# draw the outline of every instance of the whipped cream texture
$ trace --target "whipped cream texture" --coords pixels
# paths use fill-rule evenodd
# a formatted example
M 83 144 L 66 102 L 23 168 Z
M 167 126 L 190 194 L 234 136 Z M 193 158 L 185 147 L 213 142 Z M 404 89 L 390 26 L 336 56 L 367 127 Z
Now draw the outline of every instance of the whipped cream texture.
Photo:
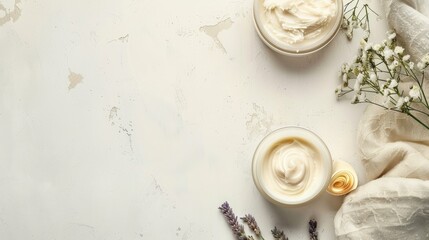
M 336 16 L 338 9 L 337 0 L 263 0 L 265 20 L 264 26 L 272 37 L 281 41 L 292 45 L 303 42 L 303 41 L 316 38 L 328 27 L 332 19 Z
M 268 186 L 277 195 L 289 197 L 299 197 L 308 194 L 308 190 L 314 186 L 314 181 L 320 181 L 324 170 L 321 156 L 316 147 L 303 139 L 297 138 L 289 138 L 275 144 L 267 154 L 262 166 L 262 180 L 265 186 Z

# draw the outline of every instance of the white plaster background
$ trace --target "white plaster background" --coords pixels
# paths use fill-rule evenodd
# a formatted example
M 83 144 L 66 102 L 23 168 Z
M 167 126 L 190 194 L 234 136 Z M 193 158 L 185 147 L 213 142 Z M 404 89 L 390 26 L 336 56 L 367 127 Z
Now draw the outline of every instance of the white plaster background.
M 281 57 L 271 51 L 258 39 L 252 24 L 252 0 L 185 1 L 109 0 L 68 1 L 64 0 L 1 0 L 0 12 L 0 239 L 62 239 L 184 239 L 234 239 L 217 207 L 225 201 L 229 201 L 237 215 L 252 213 L 258 221 L 267 239 L 271 239 L 269 230 L 275 225 L 285 230 L 290 240 L 307 238 L 307 221 L 311 216 L 319 220 L 320 239 L 334 239 L 333 218 L 343 199 L 325 195 L 305 208 L 282 209 L 265 202 L 252 183 L 250 164 L 254 149 L 263 136 L 271 130 L 287 125 L 298 125 L 310 128 L 325 140 L 334 158 L 350 162 L 358 171 L 361 181 L 365 181 L 355 143 L 356 127 L 365 106 L 352 106 L 347 101 L 337 102 L 333 92 L 338 83 L 337 74 L 341 63 L 349 60 L 356 54 L 357 40 L 350 44 L 341 32 L 328 47 L 316 54 L 300 58 Z M 373 21 L 375 39 L 381 39 L 387 29 L 383 21 Z

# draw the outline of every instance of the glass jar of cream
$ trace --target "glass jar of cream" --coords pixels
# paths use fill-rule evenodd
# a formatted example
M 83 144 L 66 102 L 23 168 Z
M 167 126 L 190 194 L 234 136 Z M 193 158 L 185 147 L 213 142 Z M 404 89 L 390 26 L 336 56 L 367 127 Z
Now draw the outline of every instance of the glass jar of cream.
M 256 186 L 262 195 L 271 202 L 285 206 L 294 206 L 301 205 L 308 202 L 318 196 L 325 189 L 330 193 L 334 195 L 342 195 L 351 191 L 357 187 L 357 177 L 355 172 L 351 166 L 344 162 L 336 162 L 332 163 L 331 155 L 327 147 L 321 139 L 314 133 L 304 128 L 298 127 L 285 127 L 272 132 L 265 137 L 258 146 L 253 157 L 252 170 L 253 178 Z
M 343 15 L 343 4 L 342 0 L 254 0 L 253 14 L 255 26 L 258 34 L 264 43 L 273 50 L 281 54 L 288 55 L 305 55 L 316 51 L 327 45 L 336 35 L 340 27 Z

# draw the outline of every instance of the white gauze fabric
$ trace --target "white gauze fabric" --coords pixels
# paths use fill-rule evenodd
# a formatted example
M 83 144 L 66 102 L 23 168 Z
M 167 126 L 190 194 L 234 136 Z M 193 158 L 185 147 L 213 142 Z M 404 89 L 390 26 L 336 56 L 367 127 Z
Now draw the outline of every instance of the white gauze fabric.
M 393 239 L 408 239 L 412 240 L 429 239 L 429 131 L 410 117 L 403 114 L 385 110 L 376 106 L 369 105 L 361 120 L 358 132 L 358 142 L 363 164 L 365 168 L 368 179 L 372 180 L 347 196 L 335 217 L 335 229 L 337 238 L 343 240 L 363 239 L 368 240 Z M 384 0 L 389 24 L 398 34 L 398 39 L 415 61 L 419 60 L 424 54 L 429 53 L 429 0 Z M 426 83 L 425 92 L 429 95 L 429 79 Z M 429 125 L 429 118 L 426 118 L 425 123 Z

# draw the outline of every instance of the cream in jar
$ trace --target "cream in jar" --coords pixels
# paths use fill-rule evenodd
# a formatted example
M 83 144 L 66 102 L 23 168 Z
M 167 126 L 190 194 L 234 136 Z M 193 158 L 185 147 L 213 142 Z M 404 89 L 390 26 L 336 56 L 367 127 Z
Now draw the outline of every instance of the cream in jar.
M 301 138 L 291 138 L 289 139 L 285 139 L 273 145 L 271 149 L 268 150 L 266 158 L 262 164 L 262 181 L 270 186 L 273 193 L 277 195 L 286 196 L 290 198 L 299 197 L 309 192 L 314 186 L 314 182 L 321 178 L 323 174 L 323 163 L 319 152 L 314 145 Z
M 270 48 L 284 54 L 293 53 L 295 54 L 312 52 L 325 46 L 335 35 L 339 28 L 342 17 L 342 0 L 255 0 L 254 9 L 254 16 L 257 30 L 262 39 Z
M 285 127 L 272 132 L 263 139 L 256 150 L 253 159 L 252 168 L 254 181 L 258 189 L 265 198 L 275 203 L 288 206 L 304 204 L 314 198 L 325 189 L 331 177 L 332 163 L 331 157 L 328 149 L 321 139 L 316 135 L 310 131 L 299 127 Z

